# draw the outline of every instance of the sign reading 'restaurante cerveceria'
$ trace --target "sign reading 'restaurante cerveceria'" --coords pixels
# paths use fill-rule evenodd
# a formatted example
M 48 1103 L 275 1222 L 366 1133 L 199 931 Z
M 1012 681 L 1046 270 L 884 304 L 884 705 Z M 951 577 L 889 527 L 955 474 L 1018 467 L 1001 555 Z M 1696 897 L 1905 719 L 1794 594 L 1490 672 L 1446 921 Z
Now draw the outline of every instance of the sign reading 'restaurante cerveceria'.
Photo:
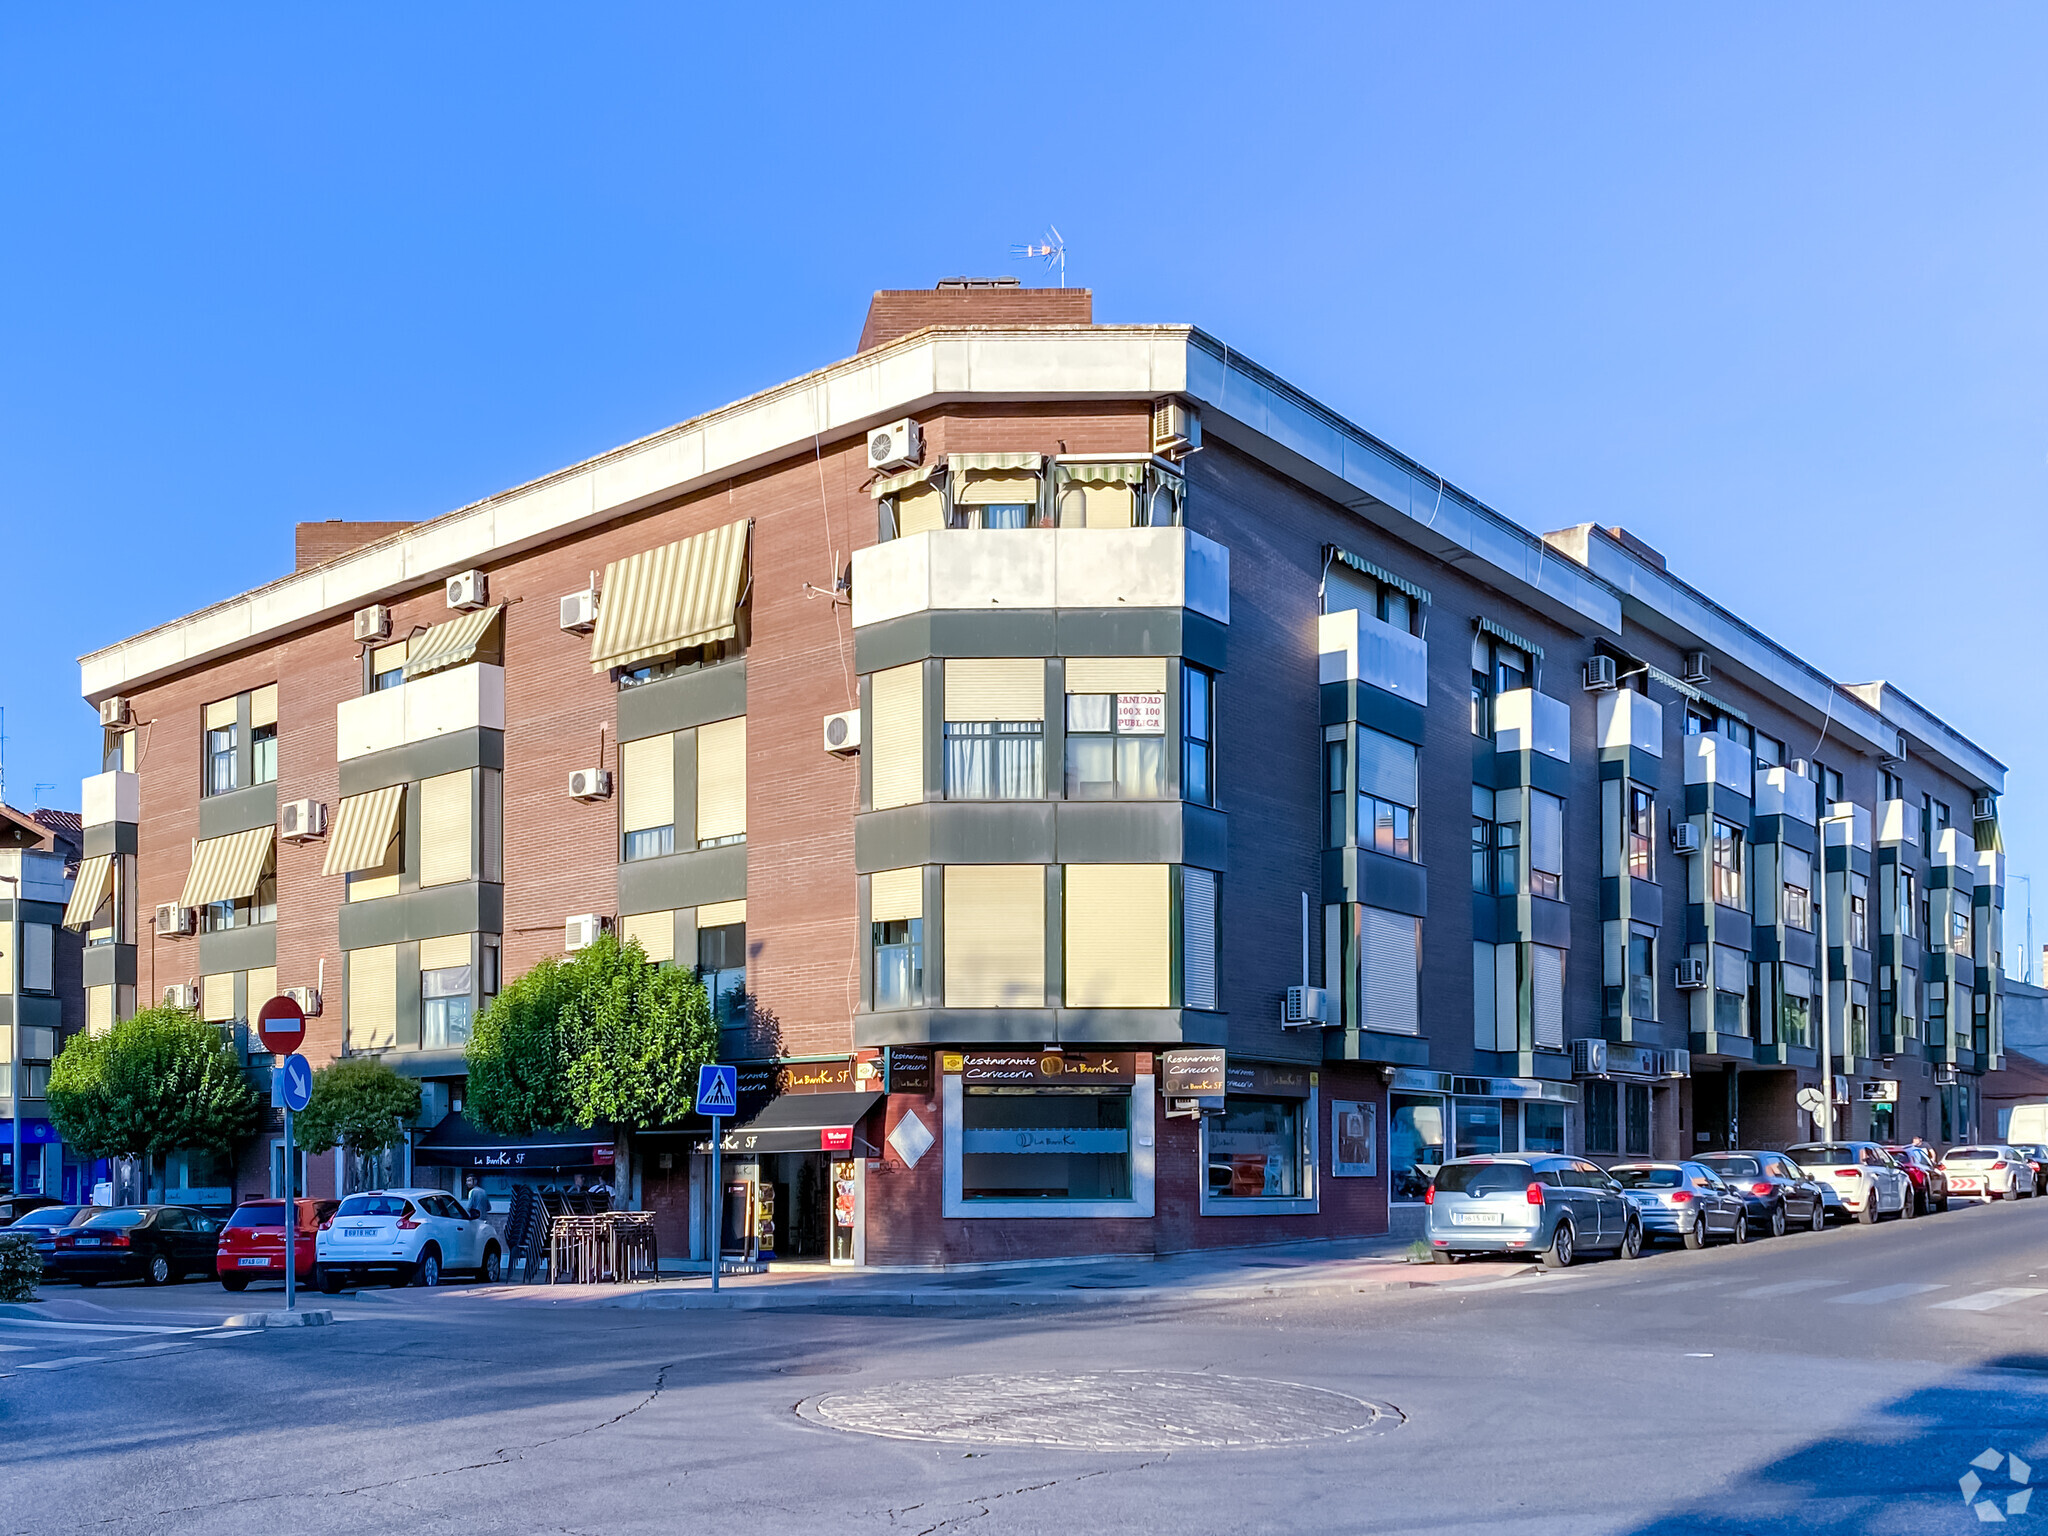
M 958 1070 L 965 1084 L 987 1086 L 1083 1085 L 1088 1084 L 1133 1085 L 1138 1071 L 1139 1053 L 1060 1051 L 968 1051 L 959 1054 L 957 1069 L 950 1054 L 943 1063 L 947 1070 Z

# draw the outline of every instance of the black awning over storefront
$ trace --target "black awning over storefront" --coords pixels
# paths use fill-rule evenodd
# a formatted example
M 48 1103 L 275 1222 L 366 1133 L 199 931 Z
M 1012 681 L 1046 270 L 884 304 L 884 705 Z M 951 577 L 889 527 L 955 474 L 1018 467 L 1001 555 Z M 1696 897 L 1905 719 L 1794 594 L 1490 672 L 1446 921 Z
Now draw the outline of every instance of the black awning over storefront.
M 880 1092 L 785 1093 L 744 1117 L 728 1123 L 721 1143 L 724 1152 L 742 1154 L 824 1151 L 876 1156 L 876 1148 L 861 1134 L 861 1123 L 884 1097 Z M 701 1143 L 704 1150 L 709 1148 L 708 1138 Z
M 537 1131 L 515 1136 L 500 1136 L 477 1129 L 459 1113 L 450 1113 L 414 1146 L 413 1159 L 417 1165 L 514 1172 L 524 1170 L 581 1169 L 611 1165 L 614 1155 L 614 1140 L 608 1127 L 551 1132 Z

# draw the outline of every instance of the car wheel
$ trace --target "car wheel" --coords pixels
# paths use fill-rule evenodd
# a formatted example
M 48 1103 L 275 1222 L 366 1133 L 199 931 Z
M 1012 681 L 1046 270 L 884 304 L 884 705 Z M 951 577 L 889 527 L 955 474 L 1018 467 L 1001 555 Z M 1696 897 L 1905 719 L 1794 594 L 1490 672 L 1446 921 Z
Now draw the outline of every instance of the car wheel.
M 344 1277 L 340 1273 L 321 1266 L 315 1266 L 315 1283 L 323 1294 L 332 1295 L 337 1294 L 343 1289 Z
M 1682 1231 L 1682 1241 L 1685 1248 L 1697 1251 L 1705 1246 L 1707 1237 L 1703 1215 L 1696 1218 L 1692 1225 Z
M 1773 1205 L 1768 1218 L 1769 1233 L 1773 1238 L 1785 1236 L 1787 1228 L 1787 1218 L 1786 1209 L 1782 1201 Z
M 1858 1217 L 1865 1225 L 1874 1225 L 1880 1218 L 1879 1201 L 1877 1191 L 1873 1188 L 1866 1195 L 1864 1206 Z
M 1571 1265 L 1575 1256 L 1575 1239 L 1570 1223 L 1561 1221 L 1556 1228 L 1552 1244 L 1540 1254 L 1542 1266 L 1548 1269 L 1564 1269 Z
M 502 1256 L 497 1246 L 493 1244 L 488 1246 L 485 1252 L 483 1263 L 478 1273 L 481 1281 L 486 1284 L 495 1284 L 500 1281 L 502 1272 Z
M 1618 1256 L 1625 1260 L 1633 1260 L 1640 1257 L 1645 1245 L 1643 1231 L 1639 1222 L 1632 1221 L 1626 1226 L 1621 1246 L 1618 1250 Z
M 1909 1187 L 1906 1193 L 1902 1209 L 1902 1214 L 1905 1219 L 1912 1219 L 1922 1214 L 1920 1195 L 1917 1187 Z
M 429 1246 L 413 1268 L 411 1283 L 417 1286 L 431 1288 L 440 1285 L 441 1261 L 437 1250 Z
M 1743 1212 L 1734 1223 L 1731 1233 L 1731 1241 L 1738 1245 L 1744 1244 L 1748 1241 L 1750 1224 L 1747 1218 L 1746 1207 Z
M 231 1293 L 240 1293 L 246 1290 L 248 1282 L 247 1276 L 223 1276 L 219 1278 L 223 1289 Z
M 147 1261 L 143 1277 L 145 1285 L 160 1286 L 169 1283 L 175 1277 L 167 1256 L 160 1253 L 151 1256 Z
M 1817 1198 L 1813 1202 L 1810 1220 L 1810 1230 L 1815 1233 L 1824 1232 L 1826 1220 L 1825 1202 Z
M 1949 1197 L 1945 1194 L 1936 1204 L 1936 1210 L 1940 1213 L 1946 1214 L 1949 1209 Z

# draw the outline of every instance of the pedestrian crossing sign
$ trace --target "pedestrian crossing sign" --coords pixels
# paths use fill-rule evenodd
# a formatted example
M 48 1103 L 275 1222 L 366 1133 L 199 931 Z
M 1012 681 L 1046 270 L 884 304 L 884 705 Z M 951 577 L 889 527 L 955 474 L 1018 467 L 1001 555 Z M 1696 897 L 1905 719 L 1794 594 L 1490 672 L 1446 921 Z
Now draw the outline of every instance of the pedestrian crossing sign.
M 730 1117 L 736 1113 L 736 1068 L 731 1065 L 704 1064 L 700 1066 L 696 1095 L 696 1110 L 698 1114 L 709 1117 Z

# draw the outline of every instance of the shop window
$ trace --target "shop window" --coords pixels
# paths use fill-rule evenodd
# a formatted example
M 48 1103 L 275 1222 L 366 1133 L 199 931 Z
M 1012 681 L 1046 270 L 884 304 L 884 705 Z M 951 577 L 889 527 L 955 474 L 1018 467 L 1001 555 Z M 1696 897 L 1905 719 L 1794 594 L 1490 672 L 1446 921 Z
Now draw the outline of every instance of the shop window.
M 1786 927 L 1802 931 L 1811 930 L 1813 920 L 1812 901 L 1813 858 L 1803 850 L 1787 845 L 1780 851 L 1782 899 L 1781 914 Z
M 1304 1197 L 1305 1140 L 1303 1135 L 1305 1100 L 1231 1096 L 1226 1099 L 1223 1115 L 1205 1120 L 1208 1192 L 1211 1199 Z
M 961 1193 L 964 1200 L 1124 1201 L 1132 1198 L 1131 1141 L 1131 1092 L 1127 1089 L 1013 1089 L 976 1087 L 964 1090 L 962 1104 Z
M 1562 1153 L 1566 1151 L 1566 1106 L 1558 1103 L 1530 1101 L 1522 1105 L 1522 1139 L 1524 1152 Z
M 698 967 L 716 1023 L 722 1028 L 732 1027 L 743 1021 L 746 978 L 746 926 L 744 920 L 698 927 Z M 699 922 L 703 921 L 704 909 L 700 909 Z
M 1453 1101 L 1456 1142 L 1456 1155 L 1460 1157 L 1497 1155 L 1502 1149 L 1502 1114 L 1500 1101 L 1495 1099 L 1459 1098 Z
M 1397 1201 L 1421 1201 L 1445 1156 L 1445 1102 L 1441 1097 L 1398 1093 L 1390 1095 L 1389 1154 L 1392 1198 Z
M 1740 908 L 1744 905 L 1743 892 L 1742 832 L 1728 821 L 1714 819 L 1713 824 L 1712 875 L 1714 900 L 1719 905 Z
M 1648 1157 L 1652 1154 L 1651 1137 L 1651 1090 L 1647 1084 L 1627 1083 L 1623 1086 L 1624 1120 L 1624 1155 L 1632 1157 Z
M 1655 803 L 1652 791 L 1631 783 L 1628 787 L 1628 813 L 1626 847 L 1626 868 L 1631 877 L 1646 880 L 1655 880 Z
M 1620 1085 L 1610 1080 L 1589 1080 L 1583 1085 L 1585 1120 L 1586 1151 L 1593 1154 L 1614 1155 L 1620 1152 L 1618 1089 Z
M 1185 663 L 1182 668 L 1183 688 L 1183 737 L 1182 798 L 1192 804 L 1215 805 L 1214 698 L 1214 676 L 1205 669 Z

